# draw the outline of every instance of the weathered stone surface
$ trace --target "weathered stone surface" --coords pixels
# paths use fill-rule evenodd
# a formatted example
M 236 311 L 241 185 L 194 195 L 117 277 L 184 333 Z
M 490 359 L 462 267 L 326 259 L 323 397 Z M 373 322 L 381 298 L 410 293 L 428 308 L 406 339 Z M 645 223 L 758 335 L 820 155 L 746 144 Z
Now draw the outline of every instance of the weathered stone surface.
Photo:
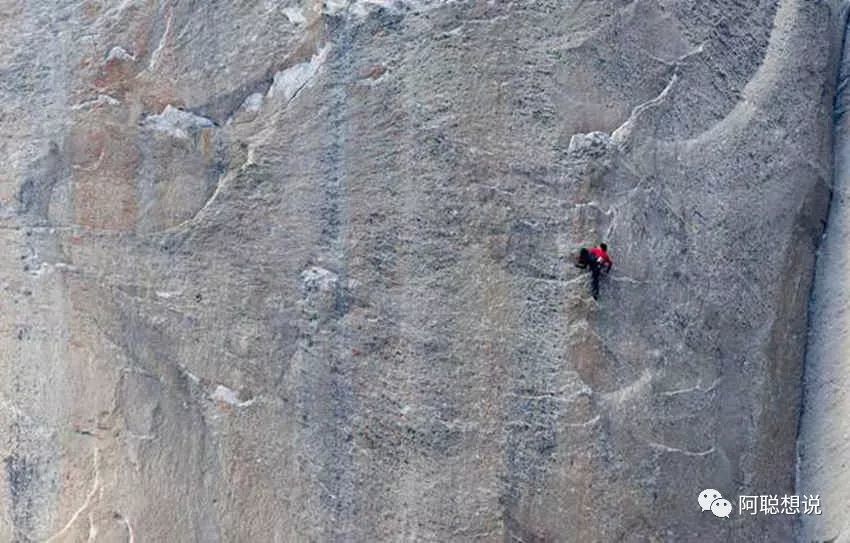
M 847 392 L 850 376 L 847 365 L 849 352 L 847 307 L 848 297 L 848 258 L 846 249 L 850 225 L 847 203 L 850 174 L 850 119 L 846 113 L 850 98 L 846 88 L 850 74 L 850 45 L 845 35 L 835 105 L 834 180 L 827 231 L 820 248 L 811 306 L 810 331 L 806 359 L 804 405 L 798 441 L 798 466 L 797 495 L 819 498 L 821 514 L 802 515 L 799 541 L 849 541 L 848 514 L 850 507 L 850 474 L 847 467 L 848 446 L 850 442 L 847 414 L 850 410 Z M 842 21 L 846 20 L 848 4 L 843 2 Z
M 296 0 L 211 2 L 62 0 L 1 3 L 0 157 L 0 287 L 0 423 L 5 476 L 0 478 L 1 541 L 788 541 L 791 517 L 715 518 L 697 508 L 696 494 L 708 486 L 729 495 L 791 492 L 809 285 L 829 196 L 837 5 L 809 0 L 559 0 L 492 2 Z M 599 239 L 610 243 L 616 268 L 596 304 L 567 254 Z

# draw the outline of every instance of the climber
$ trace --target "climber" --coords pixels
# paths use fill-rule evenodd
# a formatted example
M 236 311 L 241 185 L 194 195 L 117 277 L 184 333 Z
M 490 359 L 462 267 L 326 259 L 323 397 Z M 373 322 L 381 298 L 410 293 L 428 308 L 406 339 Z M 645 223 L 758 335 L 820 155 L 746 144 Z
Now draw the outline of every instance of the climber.
M 576 266 L 583 269 L 589 267 L 591 272 L 591 291 L 594 299 L 598 299 L 599 289 L 599 282 L 601 273 L 604 267 L 605 272 L 609 273 L 612 267 L 613 263 L 607 251 L 607 244 L 601 242 L 599 246 L 588 249 L 586 248 L 581 248 Z
M 591 256 L 595 258 L 596 262 L 602 266 L 606 266 L 606 273 L 610 271 L 612 267 L 613 263 L 607 251 L 608 248 L 606 243 L 600 243 L 599 246 L 592 248 L 588 251 Z

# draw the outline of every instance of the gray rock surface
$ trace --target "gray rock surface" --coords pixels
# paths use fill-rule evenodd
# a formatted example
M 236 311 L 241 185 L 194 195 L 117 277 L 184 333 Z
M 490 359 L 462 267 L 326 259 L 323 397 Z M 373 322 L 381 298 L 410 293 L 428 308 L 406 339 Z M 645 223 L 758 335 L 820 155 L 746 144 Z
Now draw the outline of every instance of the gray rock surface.
M 826 215 L 832 171 L 832 107 L 838 6 L 814 0 L 266 1 L 34 1 L 0 3 L 0 127 L 3 167 L 0 171 L 0 423 L 5 476 L 0 478 L 0 541 L 282 541 L 788 541 L 794 524 L 791 517 L 716 518 L 699 510 L 695 497 L 708 486 L 728 495 L 792 492 L 807 304 L 816 247 Z M 577 246 L 608 240 L 616 265 L 596 304 L 568 256 Z
M 822 514 L 801 515 L 801 528 L 798 540 L 802 542 L 827 541 L 838 543 L 850 541 L 850 473 L 846 465 L 850 450 L 850 422 L 846 416 L 850 411 L 850 372 L 847 365 L 850 348 L 848 341 L 848 297 L 850 286 L 847 271 L 850 267 L 846 248 L 850 233 L 850 211 L 848 207 L 848 187 L 850 183 L 850 119 L 846 113 L 850 100 L 846 87 L 850 77 L 850 44 L 845 37 L 838 81 L 840 90 L 835 101 L 834 183 L 827 230 L 819 251 L 815 284 L 812 297 L 809 339 L 806 360 L 804 396 L 805 400 L 798 442 L 798 470 L 797 495 L 819 497 Z M 844 3 L 845 18 L 848 4 Z

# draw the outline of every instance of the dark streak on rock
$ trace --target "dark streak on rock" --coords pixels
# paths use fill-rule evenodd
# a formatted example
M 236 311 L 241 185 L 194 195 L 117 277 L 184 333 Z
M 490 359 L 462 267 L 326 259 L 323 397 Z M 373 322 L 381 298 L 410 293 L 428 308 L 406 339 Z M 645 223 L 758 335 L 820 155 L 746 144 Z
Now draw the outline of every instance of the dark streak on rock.
M 63 168 L 62 159 L 59 147 L 55 142 L 50 142 L 47 154 L 35 163 L 32 169 L 34 170 L 22 184 L 17 197 L 20 214 L 26 216 L 33 222 L 39 224 L 45 224 L 49 222 L 48 212 L 53 190 L 61 177 Z
M 16 542 L 22 543 L 31 541 L 29 534 L 33 531 L 35 518 L 33 517 L 35 482 L 37 478 L 37 472 L 36 465 L 26 457 L 14 453 L 4 459 L 4 463 L 7 481 L 10 503 L 10 510 Z

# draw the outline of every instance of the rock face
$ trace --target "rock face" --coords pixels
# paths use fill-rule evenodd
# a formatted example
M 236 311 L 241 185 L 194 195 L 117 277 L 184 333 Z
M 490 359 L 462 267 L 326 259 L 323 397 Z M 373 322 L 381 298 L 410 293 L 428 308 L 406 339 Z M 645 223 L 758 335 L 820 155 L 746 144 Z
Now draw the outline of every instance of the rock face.
M 815 253 L 829 199 L 838 5 L 809 0 L 332 1 L 37 1 L 0 3 L 2 169 L 0 173 L 0 421 L 4 475 L 0 480 L 0 541 L 527 541 L 788 541 L 793 517 L 714 517 L 697 506 L 698 491 L 714 487 L 726 496 L 792 493 L 807 304 Z M 595 303 L 568 256 L 576 247 L 608 240 L 616 266 Z
M 847 114 L 850 97 L 846 89 L 850 76 L 850 44 L 845 36 L 839 75 L 839 92 L 835 101 L 834 184 L 827 231 L 821 246 L 811 307 L 811 320 L 805 376 L 805 399 L 799 439 L 798 495 L 819 495 L 823 511 L 822 515 L 803 515 L 799 542 L 824 541 L 842 542 L 850 540 L 848 517 L 850 510 L 850 471 L 846 468 L 850 442 L 850 424 L 847 417 L 850 410 L 848 354 L 849 350 L 847 309 L 850 284 L 847 242 L 850 237 L 850 211 L 848 207 L 848 191 L 850 187 L 850 118 Z

